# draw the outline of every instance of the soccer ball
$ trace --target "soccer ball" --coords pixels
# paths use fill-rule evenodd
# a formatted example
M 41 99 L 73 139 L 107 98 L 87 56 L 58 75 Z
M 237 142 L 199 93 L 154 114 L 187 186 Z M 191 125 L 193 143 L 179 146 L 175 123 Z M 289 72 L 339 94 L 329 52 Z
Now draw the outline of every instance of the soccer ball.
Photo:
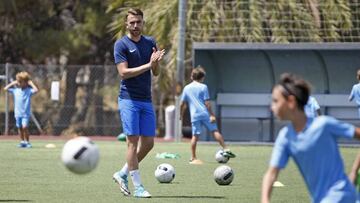
M 84 174 L 89 172 L 93 170 L 97 165 L 99 158 L 99 150 L 97 146 L 92 142 L 90 138 L 81 136 L 72 139 L 66 142 L 62 150 L 61 158 L 64 165 L 72 172 L 79 174 Z
M 226 165 L 222 165 L 218 167 L 217 167 L 214 172 L 214 180 L 215 180 L 217 184 L 222 185 L 228 185 L 232 182 L 234 177 L 234 173 L 232 169 L 228 166 Z
M 174 167 L 169 164 L 165 163 L 163 163 L 158 166 L 155 171 L 155 176 L 157 180 L 161 183 L 170 183 L 175 177 L 175 171 Z
M 227 163 L 229 161 L 229 157 L 225 157 L 224 155 L 224 151 L 221 149 L 222 150 L 218 150 L 215 155 L 215 158 L 218 163 Z

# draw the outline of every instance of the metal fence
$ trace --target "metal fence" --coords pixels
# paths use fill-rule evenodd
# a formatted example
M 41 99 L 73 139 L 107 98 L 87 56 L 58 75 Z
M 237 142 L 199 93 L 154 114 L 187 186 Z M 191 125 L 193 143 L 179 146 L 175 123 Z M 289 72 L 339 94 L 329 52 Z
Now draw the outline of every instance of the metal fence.
M 15 79 L 15 75 L 20 71 L 25 71 L 29 72 L 33 81 L 39 88 L 39 92 L 32 97 L 32 111 L 33 115 L 29 125 L 30 134 L 34 134 L 61 135 L 66 134 L 89 135 L 118 135 L 122 130 L 118 112 L 117 99 L 120 79 L 115 66 L 111 65 L 69 65 L 65 66 L 59 65 L 26 65 L 0 64 L 0 101 L 0 134 L 17 134 L 13 110 L 13 99 L 11 94 L 6 93 L 3 89 L 7 83 Z M 59 84 L 59 100 L 50 97 L 56 92 L 55 84 Z

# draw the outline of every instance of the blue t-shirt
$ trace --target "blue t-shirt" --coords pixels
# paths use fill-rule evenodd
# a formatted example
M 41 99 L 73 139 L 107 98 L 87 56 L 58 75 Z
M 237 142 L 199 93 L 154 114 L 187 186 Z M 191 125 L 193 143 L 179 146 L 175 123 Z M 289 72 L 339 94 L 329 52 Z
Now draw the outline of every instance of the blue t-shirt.
M 309 117 L 316 117 L 317 115 L 317 110 L 321 109 L 320 108 L 319 104 L 318 103 L 314 97 L 313 96 L 309 96 L 308 102 L 307 103 L 304 107 L 304 111 L 308 118 Z
M 156 48 L 156 44 L 154 39 L 150 37 L 146 36 L 141 36 L 141 39 L 137 42 L 132 40 L 127 36 L 125 36 L 115 42 L 114 48 L 114 52 L 115 64 L 126 62 L 128 63 L 128 68 L 138 67 L 145 64 L 149 62 L 153 51 L 152 48 Z M 121 80 L 119 97 L 122 99 L 129 99 L 148 102 L 151 102 L 151 71 L 149 70 L 135 77 L 130 78 Z
M 303 131 L 297 133 L 291 124 L 288 125 L 281 129 L 275 143 L 272 154 L 270 164 L 271 166 L 279 169 L 284 168 L 287 164 L 289 157 L 292 157 L 303 177 L 312 198 L 312 202 L 319 202 L 324 199 L 334 199 L 331 202 L 339 202 L 334 200 L 339 199 L 352 198 L 356 198 L 356 191 L 348 179 L 344 171 L 343 163 L 336 140 L 341 137 L 350 138 L 354 136 L 355 130 L 354 126 L 339 121 L 333 118 L 325 116 L 320 116 L 315 118 L 308 118 L 306 125 Z
M 12 93 L 14 97 L 14 114 L 15 118 L 20 117 L 30 117 L 31 111 L 31 96 L 33 95 L 34 91 L 34 89 L 29 86 L 23 89 L 19 87 L 13 87 L 8 89 L 8 92 Z
M 194 81 L 184 87 L 181 98 L 181 102 L 187 102 L 189 107 L 191 119 L 191 123 L 196 121 L 209 119 L 209 113 L 205 104 L 205 101 L 210 99 L 207 86 L 205 84 L 195 81 Z
M 360 105 L 360 84 L 356 84 L 354 85 L 353 85 L 349 98 L 349 99 L 351 102 L 354 98 L 356 103 L 359 107 Z

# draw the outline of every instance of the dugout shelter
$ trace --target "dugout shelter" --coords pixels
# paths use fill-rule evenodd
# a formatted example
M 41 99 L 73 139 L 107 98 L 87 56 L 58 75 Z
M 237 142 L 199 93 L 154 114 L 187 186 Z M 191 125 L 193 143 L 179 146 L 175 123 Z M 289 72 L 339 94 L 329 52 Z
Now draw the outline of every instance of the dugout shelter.
M 205 81 L 209 88 L 212 103 L 218 118 L 218 125 L 226 141 L 274 141 L 280 128 L 287 123 L 275 119 L 270 110 L 271 92 L 273 86 L 278 80 L 281 73 L 291 72 L 301 76 L 312 84 L 312 94 L 320 104 L 322 113 L 356 125 L 360 124 L 356 103 L 347 101 L 352 87 L 357 81 L 356 72 L 360 67 L 360 43 L 295 43 L 291 44 L 241 43 L 193 43 L 193 66 L 203 65 L 207 73 Z M 201 136 L 201 140 L 214 140 L 208 135 Z

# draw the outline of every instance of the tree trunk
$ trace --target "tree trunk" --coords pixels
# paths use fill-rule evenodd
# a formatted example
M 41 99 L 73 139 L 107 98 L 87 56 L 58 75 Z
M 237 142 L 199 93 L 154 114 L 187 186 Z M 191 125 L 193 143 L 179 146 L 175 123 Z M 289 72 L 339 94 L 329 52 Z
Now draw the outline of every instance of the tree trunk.
M 76 94 L 77 90 L 76 77 L 79 70 L 79 67 L 67 67 L 66 74 L 66 84 L 65 95 L 64 104 L 63 104 L 56 122 L 55 123 L 53 135 L 60 135 L 64 129 L 66 129 L 69 125 L 71 121 L 71 119 L 73 115 L 76 110 L 75 101 L 76 103 Z

